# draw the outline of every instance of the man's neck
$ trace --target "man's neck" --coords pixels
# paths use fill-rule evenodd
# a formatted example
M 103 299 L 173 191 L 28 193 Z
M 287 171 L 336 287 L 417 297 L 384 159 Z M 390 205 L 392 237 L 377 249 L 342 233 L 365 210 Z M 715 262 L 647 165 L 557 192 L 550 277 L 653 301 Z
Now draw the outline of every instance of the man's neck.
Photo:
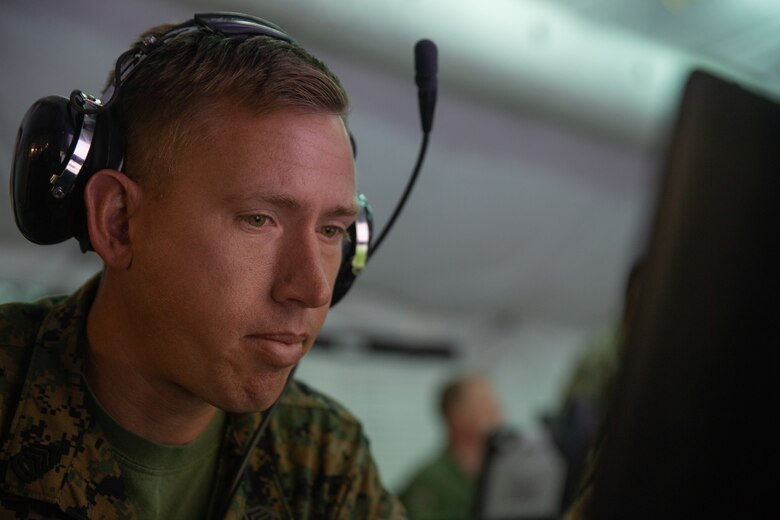
M 113 302 L 110 293 L 101 285 L 88 315 L 87 330 L 86 377 L 95 396 L 106 411 L 124 428 L 150 441 L 161 444 L 178 445 L 189 443 L 199 436 L 206 428 L 216 412 L 216 408 L 172 382 L 161 377 L 138 369 L 138 364 L 133 362 L 133 342 L 138 340 L 121 317 L 124 311 Z

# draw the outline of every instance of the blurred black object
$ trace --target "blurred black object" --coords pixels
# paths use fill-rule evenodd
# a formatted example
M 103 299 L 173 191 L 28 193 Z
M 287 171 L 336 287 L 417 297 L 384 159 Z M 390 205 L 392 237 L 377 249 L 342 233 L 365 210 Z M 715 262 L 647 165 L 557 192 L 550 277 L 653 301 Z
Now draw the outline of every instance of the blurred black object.
M 692 73 L 684 93 L 651 234 L 636 319 L 628 335 L 613 402 L 595 468 L 592 500 L 586 518 L 598 519 L 719 518 L 768 518 L 767 513 L 778 509 L 776 497 L 778 428 L 775 419 L 780 318 L 780 107 L 775 102 L 702 71 Z

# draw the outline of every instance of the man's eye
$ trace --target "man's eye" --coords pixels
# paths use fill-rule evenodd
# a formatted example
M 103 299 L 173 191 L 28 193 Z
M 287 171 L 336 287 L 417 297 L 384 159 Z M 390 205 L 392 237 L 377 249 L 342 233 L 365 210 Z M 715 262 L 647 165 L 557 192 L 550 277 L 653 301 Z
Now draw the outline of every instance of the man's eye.
M 262 227 L 270 221 L 269 217 L 265 215 L 256 214 L 254 215 L 250 215 L 244 218 L 247 223 L 254 227 Z
M 336 226 L 322 226 L 322 234 L 328 238 L 335 238 L 340 236 L 343 237 L 347 236 L 346 232 L 343 228 Z

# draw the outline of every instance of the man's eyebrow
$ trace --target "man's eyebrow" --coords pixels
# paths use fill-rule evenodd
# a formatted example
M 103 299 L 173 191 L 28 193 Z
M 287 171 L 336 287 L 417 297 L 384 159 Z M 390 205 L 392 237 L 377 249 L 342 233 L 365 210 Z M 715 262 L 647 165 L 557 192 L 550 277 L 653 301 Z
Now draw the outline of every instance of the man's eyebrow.
M 230 201 L 257 201 L 293 210 L 300 210 L 303 206 L 299 201 L 285 194 L 258 194 L 249 192 L 229 197 Z M 355 199 L 350 205 L 339 205 L 329 209 L 325 212 L 325 216 L 330 217 L 343 217 L 354 218 L 360 213 L 360 207 Z
M 360 211 L 360 207 L 357 202 L 353 202 L 353 203 L 347 206 L 337 206 L 331 209 L 326 212 L 326 216 L 331 217 L 341 217 L 356 218 Z

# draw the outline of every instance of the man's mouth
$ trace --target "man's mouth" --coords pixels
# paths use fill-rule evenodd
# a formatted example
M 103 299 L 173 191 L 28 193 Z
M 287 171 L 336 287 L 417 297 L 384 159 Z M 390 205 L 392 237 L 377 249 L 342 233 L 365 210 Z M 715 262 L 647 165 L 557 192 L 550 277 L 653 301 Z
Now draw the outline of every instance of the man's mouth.
M 308 339 L 308 335 L 294 332 L 272 332 L 267 333 L 252 334 L 245 336 L 249 343 L 256 349 L 259 356 L 269 365 L 278 368 L 283 368 L 296 365 L 306 352 L 305 345 Z

